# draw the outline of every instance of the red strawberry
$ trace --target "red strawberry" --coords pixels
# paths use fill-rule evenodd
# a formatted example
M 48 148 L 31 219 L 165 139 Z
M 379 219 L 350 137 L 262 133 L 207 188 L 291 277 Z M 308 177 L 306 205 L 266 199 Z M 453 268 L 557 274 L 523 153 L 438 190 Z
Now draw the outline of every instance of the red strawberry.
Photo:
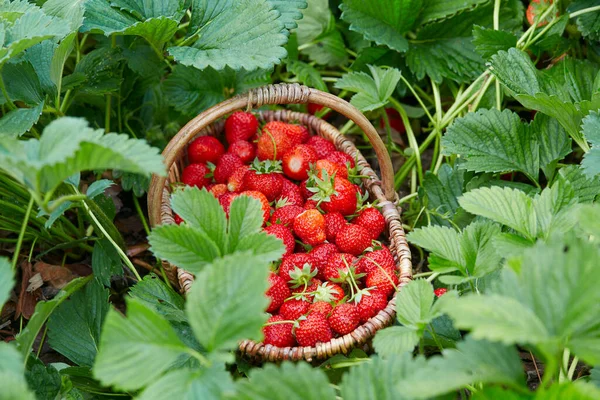
M 339 212 L 344 216 L 352 214 L 356 211 L 357 199 L 357 188 L 347 179 L 335 177 L 331 178 L 325 174 L 323 179 L 315 178 L 314 181 L 307 184 L 307 189 L 311 189 L 316 192 L 310 199 L 320 202 L 320 206 L 326 213 Z
M 384 108 L 389 120 L 390 126 L 392 128 L 399 133 L 405 133 L 406 130 L 404 124 L 400 115 L 396 109 L 392 108 Z M 380 121 L 380 127 L 385 129 L 385 122 L 382 117 Z
M 308 313 L 317 313 L 321 314 L 326 317 L 330 314 L 333 309 L 333 307 L 330 303 L 323 301 L 318 301 L 312 304 L 311 304 L 308 310 Z
M 285 205 L 293 205 L 302 206 L 304 202 L 304 198 L 301 194 L 299 187 L 288 179 L 282 178 L 282 187 L 281 192 L 277 200 L 279 202 L 285 202 Z
M 387 247 L 383 247 L 377 250 L 367 253 L 360 258 L 357 264 L 356 273 L 368 273 L 375 269 L 383 268 L 387 271 L 395 271 L 395 262 L 393 256 Z
M 328 140 L 322 137 L 318 136 L 312 136 L 308 139 L 307 144 L 313 147 L 317 153 L 318 158 L 321 159 L 325 158 L 328 155 L 337 150 L 334 144 Z
M 360 301 L 356 304 L 357 310 L 359 314 L 361 323 L 364 323 L 374 316 L 378 314 L 378 312 L 386 307 L 388 303 L 387 296 L 383 293 L 379 291 L 370 291 L 362 295 Z
M 316 175 L 320 178 L 324 177 L 323 176 L 323 169 L 327 172 L 328 176 L 335 176 L 343 178 L 348 178 L 348 171 L 345 165 L 341 164 L 326 159 L 323 159 L 316 161 L 315 166 Z
M 253 163 L 250 169 L 245 176 L 245 184 L 248 189 L 261 192 L 266 196 L 269 201 L 273 201 L 281 194 L 283 183 L 283 178 L 279 172 L 281 171 L 279 163 L 274 163 L 267 159 L 266 161 Z
M 285 153 L 291 149 L 296 143 L 287 135 L 285 126 L 279 126 L 286 123 L 277 121 L 273 121 L 268 123 L 264 126 L 261 134 L 258 140 L 257 147 L 257 157 L 261 160 L 282 160 Z
M 235 155 L 230 153 L 226 153 L 221 156 L 214 171 L 214 177 L 216 182 L 226 184 L 229 178 L 239 167 L 243 166 L 243 162 L 239 157 Z
M 281 315 L 274 315 L 267 320 L 267 325 L 263 327 L 264 344 L 279 347 L 293 347 L 296 343 L 293 333 L 294 322 L 284 322 L 285 320 Z
M 295 320 L 299 318 L 303 315 L 307 313 L 311 303 L 307 301 L 296 299 L 292 299 L 283 303 L 281 307 L 279 312 L 281 316 L 288 320 Z
M 388 296 L 396 290 L 398 282 L 398 279 L 395 273 L 391 271 L 387 271 L 377 268 L 368 273 L 366 279 L 366 286 L 370 288 L 375 288 L 379 291 Z
M 353 331 L 358 327 L 360 320 L 360 316 L 355 306 L 350 303 L 343 303 L 335 307 L 328 319 L 328 321 L 332 329 L 337 333 L 341 335 L 347 334 Z
M 250 167 L 246 165 L 242 165 L 237 168 L 229 177 L 227 181 L 227 186 L 226 186 L 229 191 L 235 192 L 239 192 L 243 191 L 247 189 L 246 184 L 245 178 L 248 171 L 249 171 Z
M 281 133 L 288 137 L 292 144 L 291 146 L 304 143 L 309 139 L 309 133 L 307 128 L 301 125 L 293 124 L 288 123 L 279 121 L 271 121 L 266 124 L 263 128 L 264 133 L 265 129 L 273 133 L 274 132 Z
M 177 214 L 174 214 L 174 220 L 175 224 L 179 225 L 185 221 Z
M 319 286 L 315 292 L 313 300 L 314 302 L 323 301 L 330 303 L 336 303 L 342 300 L 345 296 L 344 291 L 341 286 L 335 283 L 331 282 L 325 282 Z
M 212 173 L 206 164 L 200 163 L 192 164 L 185 167 L 182 173 L 182 182 L 186 185 L 191 186 L 195 186 L 199 188 L 205 187 L 211 183 L 212 177 Z
M 373 207 L 367 207 L 359 212 L 358 216 L 353 219 L 352 222 L 365 228 L 371 233 L 371 239 L 375 240 L 381 235 L 385 228 L 386 224 L 384 216 L 382 215 L 380 211 Z
M 314 297 L 314 292 L 316 292 L 318 288 L 322 283 L 321 279 L 312 278 L 306 285 L 302 285 L 296 288 L 291 290 L 292 295 L 296 298 L 311 302 Z M 315 270 L 310 274 L 314 274 Z M 290 274 L 294 276 L 294 273 Z
M 308 191 L 308 187 L 309 181 L 307 180 L 303 181 L 302 181 L 298 187 L 299 187 L 300 193 L 304 200 L 308 199 L 314 195 L 314 193 L 309 190 Z M 312 187 L 312 183 L 311 181 L 311 185 Z
M 325 227 L 327 240 L 331 243 L 335 243 L 336 238 L 339 231 L 348 224 L 348 223 L 341 213 L 337 212 L 333 212 L 324 215 L 325 219 Z
M 206 163 L 208 162 L 216 164 L 219 159 L 225 152 L 224 146 L 215 137 L 209 136 L 200 136 L 191 142 L 188 147 L 188 161 L 191 163 Z
M 318 343 L 325 343 L 330 341 L 332 337 L 332 333 L 327 320 L 322 314 L 314 313 L 307 316 L 306 319 L 300 321 L 299 325 L 295 332 L 297 341 L 300 346 L 314 346 Z
M 447 292 L 447 289 L 445 288 L 438 288 L 434 290 L 434 292 L 435 296 L 439 298 Z
M 337 248 L 334 244 L 328 243 L 323 243 L 313 248 L 309 253 L 312 257 L 314 266 L 317 268 L 318 272 L 317 277 L 324 279 L 323 273 L 327 265 L 328 259 L 331 255 L 338 252 Z
M 228 152 L 237 155 L 241 159 L 243 163 L 247 164 L 251 162 L 255 159 L 256 150 L 254 146 L 250 142 L 242 140 L 238 140 L 229 146 Z
M 248 191 L 248 190 L 241 193 L 240 194 L 240 195 L 244 195 L 258 199 L 260 201 L 262 210 L 263 212 L 263 220 L 265 223 L 269 220 L 271 208 L 267 199 L 263 193 L 256 191 Z
M 307 264 L 309 267 L 311 272 L 314 271 L 316 272 L 316 268 L 312 264 L 312 258 L 308 254 L 302 253 L 297 253 L 284 257 L 280 266 L 279 269 L 278 275 L 282 278 L 287 282 L 293 279 L 289 274 L 297 269 L 302 270 Z
M 357 258 L 351 254 L 345 253 L 334 253 L 329 256 L 326 267 L 323 271 L 323 277 L 330 281 L 341 279 L 340 272 L 347 273 L 349 272 L 351 266 L 357 262 Z
M 280 239 L 284 243 L 286 250 L 284 256 L 292 254 L 295 247 L 295 240 L 293 235 L 290 229 L 282 225 L 272 225 L 265 228 L 264 229 L 265 232 L 274 236 Z
M 277 311 L 288 297 L 290 297 L 291 293 L 287 285 L 286 281 L 279 276 L 271 272 L 268 279 L 270 284 L 269 288 L 266 292 L 267 297 L 271 298 L 271 301 L 266 311 L 269 313 L 273 313 Z
M 270 219 L 270 224 L 280 224 L 286 226 L 293 226 L 294 219 L 300 214 L 305 211 L 304 208 L 296 205 L 289 205 L 276 209 Z
M 228 192 L 227 186 L 223 184 L 213 184 L 209 190 L 209 191 L 214 197 L 218 198 L 219 196 Z
M 253 114 L 240 111 L 237 111 L 228 117 L 225 123 L 225 135 L 227 142 L 231 144 L 239 140 L 247 140 L 253 137 L 257 132 L 259 125 L 258 121 Z
M 228 192 L 219 196 L 218 199 L 219 202 L 226 213 L 227 217 L 229 214 L 231 203 L 235 197 L 236 197 L 240 194 L 238 193 Z
M 338 164 L 346 166 L 348 163 L 352 169 L 355 165 L 355 162 L 353 158 L 349 155 L 346 153 L 339 151 L 334 151 L 329 154 L 329 155 L 325 157 L 325 159 Z
M 370 232 L 365 228 L 359 225 L 353 224 L 348 224 L 340 230 L 336 237 L 336 244 L 341 251 L 355 255 L 359 255 L 371 246 L 372 241 Z
M 317 156 L 316 152 L 312 146 L 305 145 L 301 144 L 296 146 L 285 154 L 283 158 L 283 171 L 285 175 L 294 180 L 304 180 L 308 178 L 308 172 L 311 164 L 315 163 L 317 160 Z
M 313 209 L 307 210 L 297 216 L 294 221 L 293 228 L 294 232 L 303 242 L 312 246 L 322 243 L 326 240 L 325 229 L 325 220 L 322 214 L 318 210 Z
M 319 104 L 313 103 L 308 103 L 307 108 L 308 113 L 312 115 L 314 115 L 318 112 L 324 108 L 324 106 Z M 331 112 L 327 111 L 321 118 L 324 120 L 328 120 L 330 116 Z
M 317 202 L 313 200 L 306 200 L 306 202 L 304 204 L 304 209 L 306 210 L 310 210 L 317 209 Z

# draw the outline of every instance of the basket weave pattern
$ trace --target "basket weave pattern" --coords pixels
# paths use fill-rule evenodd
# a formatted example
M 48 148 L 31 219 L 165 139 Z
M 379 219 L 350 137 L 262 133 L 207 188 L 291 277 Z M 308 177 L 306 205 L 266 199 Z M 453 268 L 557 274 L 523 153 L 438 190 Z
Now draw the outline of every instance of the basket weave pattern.
M 378 157 L 383 177 L 382 181 L 352 142 L 346 139 L 334 126 L 312 115 L 287 110 L 259 111 L 257 116 L 261 122 L 278 121 L 296 121 L 308 127 L 311 134 L 321 136 L 333 142 L 338 150 L 345 152 L 356 160 L 365 186 L 372 200 L 377 200 L 386 221 L 390 249 L 395 259 L 399 277 L 399 289 L 412 279 L 412 268 L 410 252 L 400 218 L 400 209 L 396 206 L 397 196 L 393 189 L 393 172 L 387 151 L 376 131 L 360 112 L 343 100 L 329 94 L 296 84 L 279 84 L 258 88 L 219 104 L 201 114 L 185 126 L 171 141 L 163 153 L 169 169 L 167 178 L 153 177 L 149 193 L 149 212 L 152 225 L 175 223 L 170 204 L 170 189 L 172 183 L 179 182 L 181 172 L 187 164 L 187 145 L 196 137 L 204 135 L 220 136 L 225 123 L 220 118 L 237 109 L 249 109 L 267 104 L 318 103 L 338 111 L 354 121 L 368 136 Z M 339 353 L 347 353 L 353 348 L 366 343 L 379 330 L 393 323 L 395 316 L 395 294 L 386 307 L 368 321 L 349 334 L 333 339 L 326 343 L 319 343 L 313 347 L 291 347 L 281 348 L 248 340 L 242 341 L 239 346 L 242 353 L 270 361 L 323 359 Z M 190 273 L 164 262 L 164 265 L 170 278 L 176 273 L 178 283 L 184 293 L 189 291 L 194 278 Z

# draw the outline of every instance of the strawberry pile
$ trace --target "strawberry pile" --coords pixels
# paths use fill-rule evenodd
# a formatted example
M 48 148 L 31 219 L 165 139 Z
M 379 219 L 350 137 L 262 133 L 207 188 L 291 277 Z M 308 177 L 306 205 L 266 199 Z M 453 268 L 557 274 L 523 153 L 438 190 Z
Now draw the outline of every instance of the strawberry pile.
M 265 232 L 278 238 L 286 245 L 283 259 L 275 264 L 269 278 L 269 288 L 266 293 L 271 301 L 266 311 L 272 315 L 263 328 L 264 343 L 278 347 L 311 346 L 351 332 L 385 308 L 398 283 L 393 256 L 388 248 L 379 241 L 386 225 L 383 215 L 373 204 L 367 204 L 353 158 L 337 150 L 332 142 L 317 136 L 311 136 L 305 126 L 277 121 L 268 122 L 261 127 L 253 114 L 239 111 L 226 118 L 225 129 L 225 145 L 212 136 L 197 137 L 188 147 L 188 165 L 182 172 L 182 184 L 206 189 L 216 197 L 227 214 L 234 197 L 245 195 L 258 199 L 262 205 Z M 175 215 L 177 224 L 182 219 Z

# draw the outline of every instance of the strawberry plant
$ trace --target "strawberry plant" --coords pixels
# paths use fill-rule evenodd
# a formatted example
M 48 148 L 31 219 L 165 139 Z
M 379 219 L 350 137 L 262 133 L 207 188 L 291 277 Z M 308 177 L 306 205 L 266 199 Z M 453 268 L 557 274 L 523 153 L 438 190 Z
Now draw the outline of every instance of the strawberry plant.
M 239 399 L 426 399 L 435 398 L 600 399 L 600 300 L 595 277 L 600 276 L 600 5 L 595 0 L 145 0 L 0 0 L 0 399 L 159 398 Z M 353 158 L 299 120 L 265 121 L 259 112 L 285 108 L 277 105 L 237 111 L 223 118 L 222 135 L 196 137 L 181 155 L 183 167 L 169 188 L 173 224 L 150 227 L 146 213 L 149 178 L 168 174 L 160 152 L 190 119 L 221 101 L 269 83 L 301 83 L 347 100 L 369 119 L 383 139 L 394 167 L 394 182 L 413 265 L 413 280 L 407 283 L 398 274 L 393 244 L 388 239 L 389 217 L 368 194 L 361 158 Z M 241 340 L 283 349 L 316 346 L 351 335 L 387 308 L 395 295 L 394 324 L 380 329 L 366 345 L 305 363 L 257 361 L 237 351 Z M 326 120 L 353 142 L 375 171 L 379 165 L 364 131 L 329 108 L 311 103 L 285 106 Z M 195 275 L 182 296 L 167 262 Z

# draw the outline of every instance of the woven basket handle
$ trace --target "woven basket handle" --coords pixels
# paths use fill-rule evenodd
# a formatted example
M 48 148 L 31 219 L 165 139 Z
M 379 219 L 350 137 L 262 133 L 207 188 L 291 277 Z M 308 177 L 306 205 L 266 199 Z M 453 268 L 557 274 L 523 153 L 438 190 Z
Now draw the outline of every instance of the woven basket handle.
M 239 109 L 246 109 L 257 108 L 263 105 L 313 103 L 322 105 L 336 111 L 354 122 L 366 134 L 372 145 L 377 157 L 381 171 L 382 187 L 385 197 L 394 203 L 396 196 L 394 188 L 394 173 L 390 157 L 384 144 L 376 130 L 367 118 L 356 108 L 337 96 L 298 84 L 287 84 L 283 83 L 265 86 L 254 89 L 244 94 L 231 98 L 208 109 L 187 123 L 168 144 L 163 153 L 167 169 L 171 168 L 178 155 L 185 147 L 200 131 L 226 115 Z M 154 175 L 148 196 L 148 205 L 158 205 L 149 211 L 152 225 L 160 223 L 160 201 L 166 178 Z

